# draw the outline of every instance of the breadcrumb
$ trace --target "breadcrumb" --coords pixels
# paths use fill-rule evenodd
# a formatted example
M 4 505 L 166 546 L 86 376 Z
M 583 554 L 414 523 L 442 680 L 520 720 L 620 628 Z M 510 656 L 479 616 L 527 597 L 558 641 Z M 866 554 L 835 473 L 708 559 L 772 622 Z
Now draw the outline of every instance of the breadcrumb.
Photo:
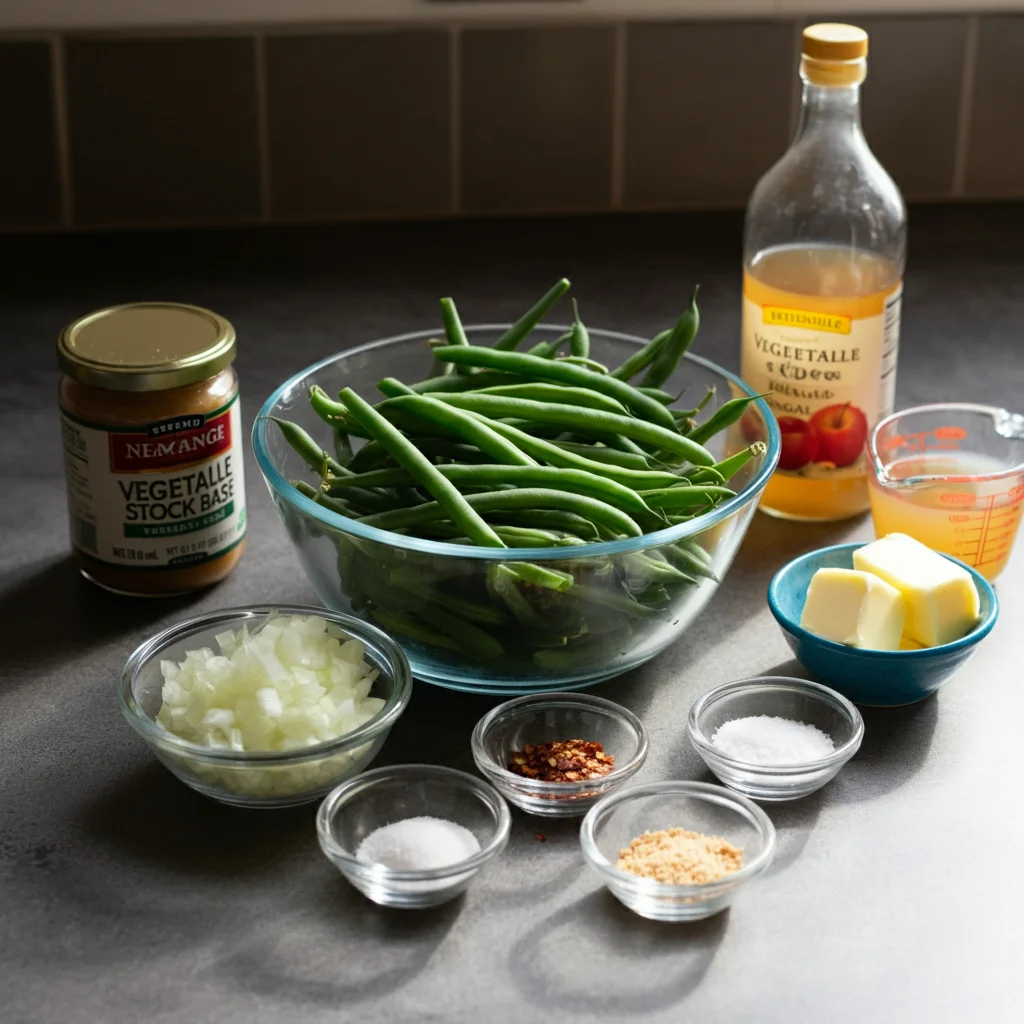
M 743 851 L 722 838 L 675 827 L 655 832 L 647 831 L 632 840 L 628 847 L 620 851 L 616 867 L 620 870 L 669 884 L 688 885 L 712 882 L 741 869 L 743 865 Z

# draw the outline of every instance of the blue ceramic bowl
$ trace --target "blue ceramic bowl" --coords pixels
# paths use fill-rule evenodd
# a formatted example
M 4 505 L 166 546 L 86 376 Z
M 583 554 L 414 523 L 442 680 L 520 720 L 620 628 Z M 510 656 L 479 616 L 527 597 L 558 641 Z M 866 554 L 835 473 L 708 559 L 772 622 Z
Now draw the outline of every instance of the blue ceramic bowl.
M 989 582 L 972 568 L 953 558 L 949 558 L 970 572 L 980 597 L 981 620 L 974 630 L 960 640 L 932 648 L 904 651 L 878 651 L 857 649 L 822 638 L 801 627 L 799 623 L 811 577 L 820 567 L 853 568 L 853 551 L 864 545 L 852 543 L 819 549 L 794 559 L 775 574 L 768 591 L 769 606 L 797 659 L 817 680 L 833 688 L 855 703 L 870 706 L 900 706 L 925 699 L 949 679 L 974 652 L 978 644 L 992 629 L 999 612 L 998 598 Z

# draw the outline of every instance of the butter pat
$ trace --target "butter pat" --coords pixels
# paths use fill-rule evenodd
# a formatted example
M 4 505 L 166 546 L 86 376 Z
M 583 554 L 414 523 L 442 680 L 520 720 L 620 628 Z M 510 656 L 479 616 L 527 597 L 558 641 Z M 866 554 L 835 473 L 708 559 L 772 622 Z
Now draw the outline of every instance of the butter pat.
M 800 622 L 801 627 L 824 638 L 853 647 L 878 650 L 895 650 L 899 648 L 906 612 L 904 600 L 899 591 L 876 575 L 855 569 L 821 568 L 812 576 Z
M 927 647 L 942 645 L 962 638 L 975 627 L 980 617 L 979 596 L 971 576 L 967 570 L 906 535 L 894 533 L 853 551 L 854 568 L 875 574 L 900 591 L 907 606 L 905 633 L 911 639 Z

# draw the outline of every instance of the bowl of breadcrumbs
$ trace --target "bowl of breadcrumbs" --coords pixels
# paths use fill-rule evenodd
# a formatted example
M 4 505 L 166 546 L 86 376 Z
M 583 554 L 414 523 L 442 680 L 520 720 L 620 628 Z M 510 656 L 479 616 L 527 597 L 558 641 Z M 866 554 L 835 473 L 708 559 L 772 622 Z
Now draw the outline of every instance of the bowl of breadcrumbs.
M 746 797 L 720 786 L 697 782 L 669 781 L 621 789 L 602 798 L 589 810 L 581 825 L 580 840 L 584 858 L 618 900 L 642 917 L 667 921 L 691 921 L 708 917 L 728 907 L 745 883 L 763 873 L 770 863 L 777 843 L 774 827 L 762 809 Z

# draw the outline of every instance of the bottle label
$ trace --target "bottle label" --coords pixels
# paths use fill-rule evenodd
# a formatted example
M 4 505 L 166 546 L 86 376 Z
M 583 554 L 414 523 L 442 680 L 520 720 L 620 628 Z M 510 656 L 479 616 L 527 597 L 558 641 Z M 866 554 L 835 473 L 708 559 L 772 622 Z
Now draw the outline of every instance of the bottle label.
M 240 407 L 237 394 L 228 404 L 209 414 L 186 415 L 162 420 L 143 427 L 117 428 L 86 422 L 61 409 L 71 537 L 73 546 L 91 559 L 112 566 L 150 570 L 183 568 L 216 559 L 241 542 L 245 535 L 246 511 L 242 460 Z
M 793 295 L 793 305 L 759 304 L 746 293 L 743 300 L 741 377 L 757 392 L 765 394 L 783 429 L 784 441 L 779 470 L 812 478 L 860 476 L 866 472 L 866 442 L 872 425 L 893 411 L 902 286 L 898 285 L 878 300 L 877 314 L 858 317 L 799 308 L 799 296 Z M 865 300 L 854 301 L 863 309 Z

